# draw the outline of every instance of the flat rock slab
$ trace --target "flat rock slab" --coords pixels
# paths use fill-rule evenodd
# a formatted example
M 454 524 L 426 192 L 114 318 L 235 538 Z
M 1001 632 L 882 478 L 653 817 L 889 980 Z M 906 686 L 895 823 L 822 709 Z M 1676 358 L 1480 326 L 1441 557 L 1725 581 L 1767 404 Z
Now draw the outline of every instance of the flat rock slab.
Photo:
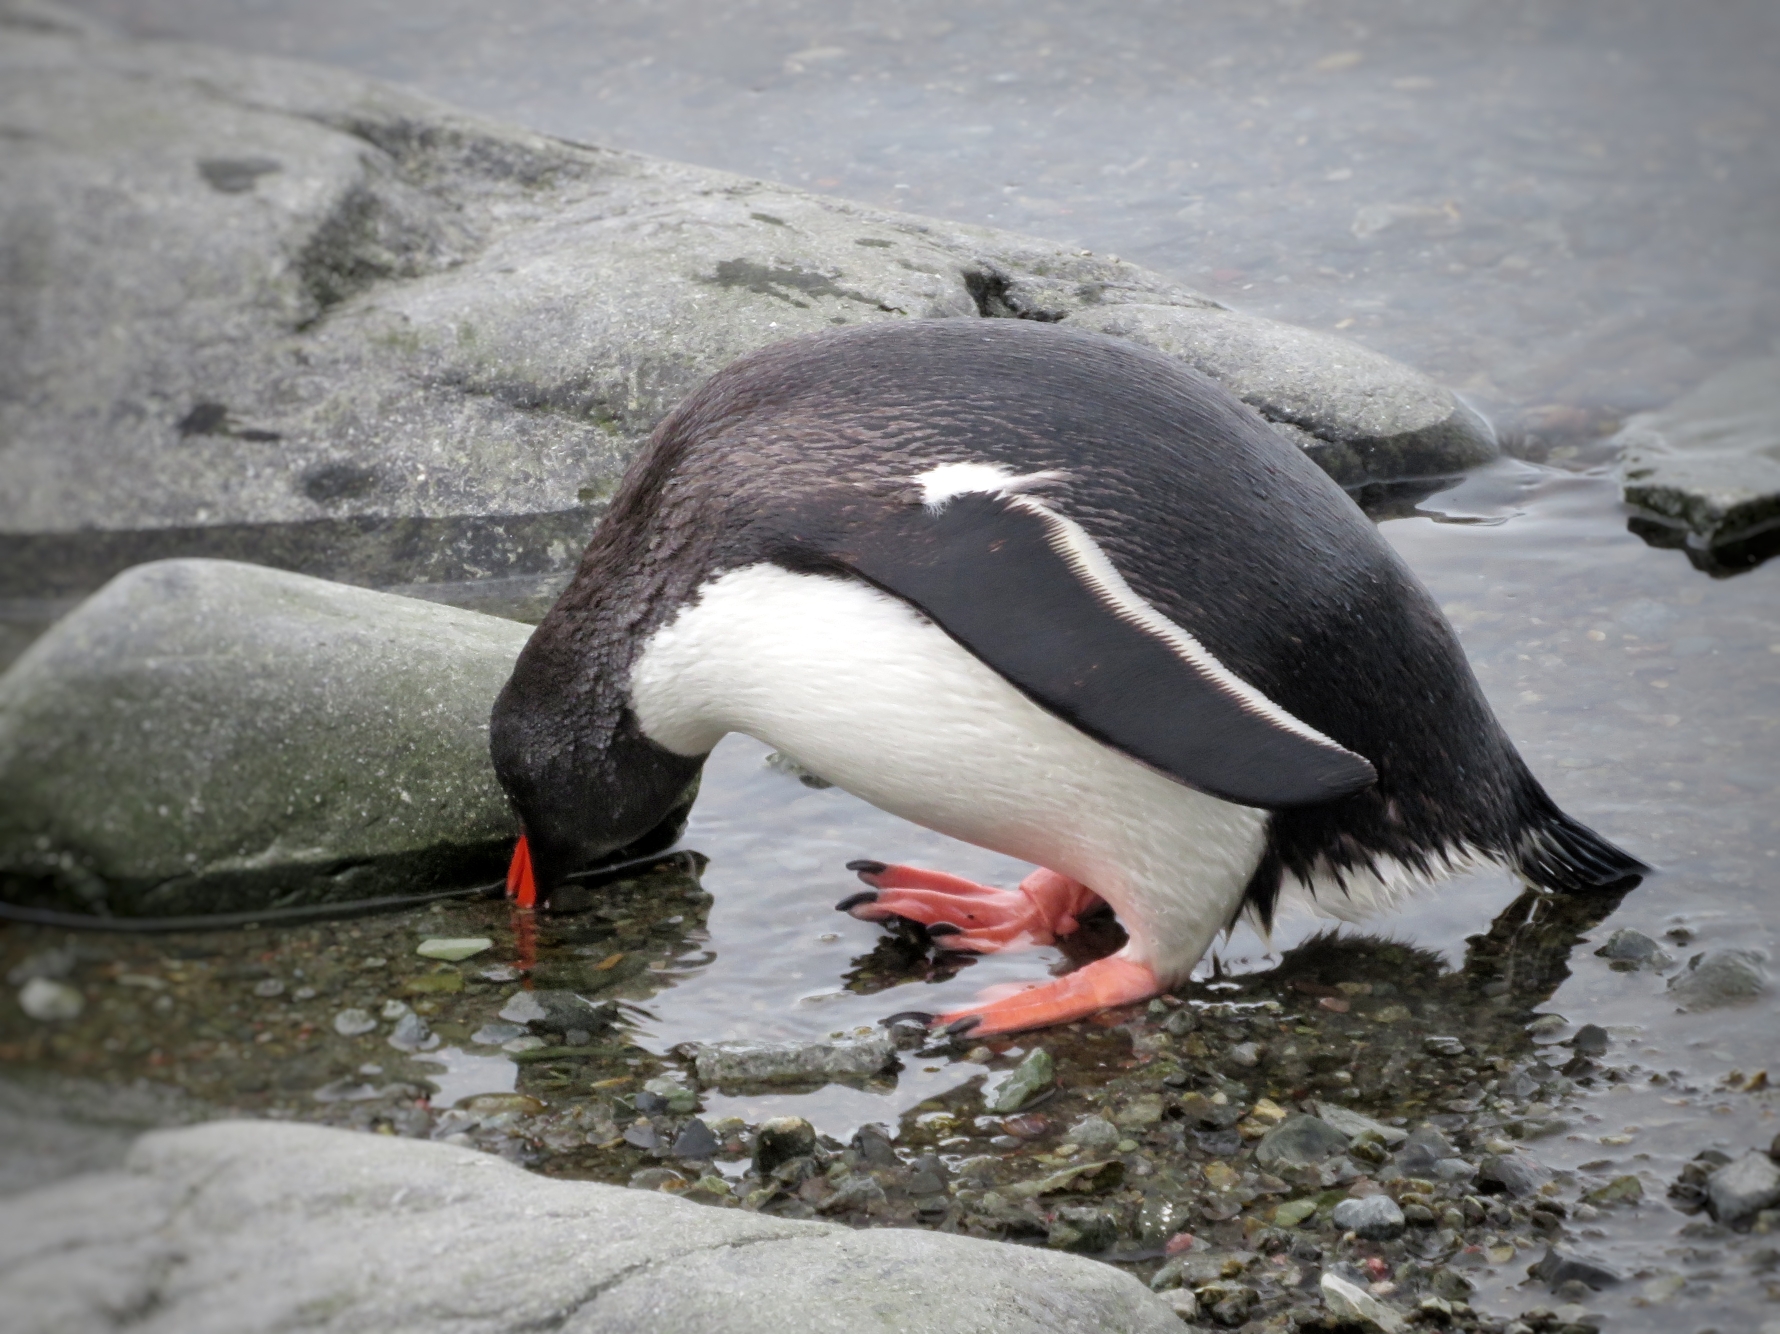
M 729 1334 L 858 1334 L 862 1331 L 1003 1334 L 1078 1329 L 1157 1334 L 1181 1328 L 1167 1303 L 1112 1267 L 1058 1253 L 912 1230 L 853 1231 L 834 1225 L 779 1220 L 606 1185 L 541 1179 L 488 1155 L 436 1144 L 279 1123 L 222 1122 L 143 1136 L 120 1171 L 81 1176 L 0 1202 L 0 1301 L 13 1334 L 96 1334 L 128 1328 L 141 1334 L 234 1334 L 299 1328 L 330 1333 L 453 1330 L 468 1334 L 544 1329 L 565 1331 L 722 1330 Z
M 42 5 L 0 5 L 0 242 L 9 275 L 0 332 L 0 413 L 9 483 L 0 497 L 0 596 L 41 598 L 88 591 L 123 567 L 162 555 L 207 555 L 251 560 L 365 584 L 468 581 L 556 572 L 570 567 L 624 467 L 658 420 L 700 382 L 742 353 L 795 334 L 875 319 L 1003 317 L 1067 321 L 1150 344 L 1222 380 L 1345 483 L 1449 473 L 1495 454 L 1494 434 L 1443 388 L 1408 367 L 1331 336 L 1238 314 L 1144 269 L 1008 233 L 847 204 L 783 186 L 532 134 L 338 71 L 187 45 L 122 40 Z
M 1691 545 L 1733 560 L 1736 548 L 1749 548 L 1752 559 L 1780 544 L 1780 358 L 1749 361 L 1719 374 L 1662 410 L 1632 417 L 1616 438 L 1620 448 L 1618 473 L 1626 502 Z
M 488 712 L 530 630 L 512 621 L 256 566 L 208 560 L 174 560 L 137 567 L 119 576 L 39 639 L 0 678 L 0 875 L 24 882 L 9 891 L 92 912 L 182 914 L 363 897 L 497 877 L 516 826 L 488 758 Z

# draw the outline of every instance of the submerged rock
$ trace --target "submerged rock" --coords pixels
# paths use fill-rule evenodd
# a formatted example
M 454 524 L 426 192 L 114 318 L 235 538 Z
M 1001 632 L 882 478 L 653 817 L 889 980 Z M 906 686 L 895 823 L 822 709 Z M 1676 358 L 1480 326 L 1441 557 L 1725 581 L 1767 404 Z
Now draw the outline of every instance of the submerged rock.
M 1660 545 L 1686 545 L 1737 564 L 1753 563 L 1780 545 L 1780 358 L 1745 362 L 1717 375 L 1662 410 L 1632 417 L 1616 438 L 1620 451 L 1618 473 L 1626 502 L 1644 513 L 1646 525 L 1634 529 Z
M 20 315 L 0 329 L 0 359 L 32 393 L 6 409 L 9 485 L 0 496 L 0 596 L 82 593 L 126 565 L 173 554 L 231 555 L 363 583 L 434 582 L 565 572 L 647 432 L 693 388 L 738 355 L 789 336 L 870 320 L 943 317 L 1060 320 L 1152 345 L 1222 380 L 1344 482 L 1445 474 L 1494 455 L 1493 432 L 1430 378 L 1343 339 L 1236 313 L 1151 271 L 1010 233 L 850 204 L 721 172 L 580 145 L 488 121 L 341 71 L 190 45 L 127 41 L 100 32 L 33 23 L 8 29 L 10 96 L 0 108 L 0 228 L 30 240 L 29 283 L 14 284 Z
M 1521 1198 L 1535 1194 L 1541 1186 L 1552 1178 L 1551 1170 L 1523 1153 L 1512 1152 L 1496 1155 L 1485 1155 L 1477 1173 L 1482 1182 L 1498 1186 L 1512 1197 Z
M 1685 1010 L 1694 1011 L 1713 1009 L 1754 999 L 1765 992 L 1768 984 L 1767 955 L 1762 951 L 1737 948 L 1721 948 L 1689 958 L 1686 969 L 1671 978 L 1668 985 L 1669 993 Z
M 1395 1164 L 1404 1175 L 1425 1177 L 1434 1175 L 1438 1163 L 1456 1156 L 1456 1148 L 1440 1130 L 1430 1125 L 1422 1125 L 1408 1135 L 1395 1156 Z
M 1579 1282 L 1597 1290 L 1616 1285 L 1622 1281 L 1622 1277 L 1605 1264 L 1561 1251 L 1555 1247 L 1548 1247 L 1543 1257 L 1528 1269 L 1528 1275 L 1543 1282 L 1554 1291 L 1566 1283 Z
M 1256 1147 L 1255 1156 L 1257 1162 L 1270 1169 L 1286 1166 L 1313 1164 L 1348 1149 L 1349 1137 L 1334 1127 L 1316 1117 L 1299 1114 L 1288 1118 L 1262 1136 Z
M 516 828 L 487 754 L 488 711 L 528 634 L 526 627 L 497 618 L 246 564 L 179 559 L 139 567 L 119 576 L 52 628 L 0 677 L 0 872 L 25 879 L 61 906 L 126 915 L 226 911 L 282 903 L 349 899 L 496 877 Z
M 1360 1237 L 1371 1240 L 1391 1240 L 1401 1235 L 1405 1227 L 1405 1216 L 1402 1210 L 1389 1195 L 1375 1194 L 1358 1198 L 1344 1199 L 1336 1204 L 1332 1213 L 1332 1221 L 1338 1230 L 1355 1232 Z
M 835 1038 L 806 1041 L 735 1040 L 698 1044 L 694 1061 L 700 1084 L 705 1086 L 873 1076 L 896 1060 L 896 1048 L 888 1035 L 876 1031 Z
M 1706 1180 L 1706 1200 L 1714 1218 L 1719 1222 L 1733 1225 L 1754 1217 L 1759 1212 L 1780 1203 L 1780 1166 L 1767 1154 L 1753 1150 L 1714 1171 Z
M 1319 1101 L 1315 1104 L 1318 1118 L 1351 1139 L 1364 1135 L 1374 1135 L 1385 1145 L 1394 1147 L 1403 1143 L 1410 1133 L 1398 1127 L 1390 1126 L 1335 1103 Z
M 1053 1086 L 1055 1079 L 1055 1067 L 1053 1059 L 1044 1048 L 1038 1047 L 1029 1052 L 1012 1074 L 997 1087 L 986 1103 L 988 1112 L 1003 1114 L 1015 1113 L 1040 1094 Z
M 1604 945 L 1595 951 L 1596 956 L 1607 958 L 1615 964 L 1633 967 L 1646 966 L 1660 970 L 1672 966 L 1674 960 L 1654 939 L 1634 929 L 1626 928 L 1614 931 Z

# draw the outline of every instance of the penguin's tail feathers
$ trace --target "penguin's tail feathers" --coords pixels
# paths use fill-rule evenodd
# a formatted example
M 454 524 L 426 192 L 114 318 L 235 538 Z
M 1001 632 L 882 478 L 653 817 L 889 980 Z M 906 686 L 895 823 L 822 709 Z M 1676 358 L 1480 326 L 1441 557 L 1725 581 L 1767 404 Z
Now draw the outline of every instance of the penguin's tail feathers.
M 1652 869 L 1560 810 L 1546 798 L 1524 826 L 1513 853 L 1513 864 L 1522 876 L 1539 886 L 1558 893 L 1583 893 L 1612 889 L 1629 889 Z

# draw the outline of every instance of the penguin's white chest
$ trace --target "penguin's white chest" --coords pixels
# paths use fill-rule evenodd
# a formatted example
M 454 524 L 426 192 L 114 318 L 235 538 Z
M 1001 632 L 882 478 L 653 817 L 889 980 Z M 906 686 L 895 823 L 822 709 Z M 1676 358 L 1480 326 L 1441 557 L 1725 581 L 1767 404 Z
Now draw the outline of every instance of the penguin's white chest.
M 883 809 L 947 835 L 1062 872 L 1089 885 L 1110 903 L 1158 973 L 1178 975 L 1189 969 L 1233 914 L 1262 851 L 1265 814 L 1186 788 L 1090 737 L 1040 708 L 906 603 L 856 580 L 793 573 L 765 562 L 724 574 L 648 640 L 635 661 L 630 686 L 632 706 L 646 736 L 683 756 L 705 754 L 729 731 L 746 733 L 793 756 L 808 769 Z

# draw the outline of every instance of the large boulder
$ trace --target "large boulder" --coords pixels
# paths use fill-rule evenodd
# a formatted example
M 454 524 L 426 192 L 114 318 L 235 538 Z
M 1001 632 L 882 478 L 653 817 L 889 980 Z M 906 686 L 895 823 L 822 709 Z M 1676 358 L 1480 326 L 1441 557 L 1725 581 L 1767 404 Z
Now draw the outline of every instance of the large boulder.
M 530 630 L 512 621 L 252 565 L 185 558 L 139 566 L 117 577 L 32 645 L 0 678 L 0 875 L 11 898 L 32 898 L 121 914 L 202 912 L 351 898 L 496 877 L 516 828 L 488 757 L 488 712 Z
M 1636 509 L 1633 528 L 1657 545 L 1685 547 L 1696 564 L 1716 572 L 1752 566 L 1780 548 L 1780 357 L 1742 363 L 1719 374 L 1661 410 L 1632 417 L 1615 439 L 1620 447 L 1618 470 L 1625 500 Z
M 308 1330 L 324 1333 L 438 1330 L 480 1334 L 548 1328 L 571 1334 L 648 1330 L 722 1330 L 730 1334 L 847 1334 L 918 1329 L 936 1334 L 1041 1334 L 1084 1328 L 1115 1334 L 1161 1334 L 1181 1327 L 1171 1308 L 1133 1277 L 1094 1261 L 1041 1250 L 915 1230 L 849 1230 L 838 1225 L 784 1220 L 595 1183 L 544 1179 L 469 1149 L 292 1124 L 220 1122 L 144 1136 L 121 1171 L 73 1178 L 0 1202 L 0 1301 L 13 1334 Z
M 1241 315 L 1144 269 L 1007 233 L 847 204 L 774 184 L 525 133 L 344 72 L 187 45 L 125 41 L 19 0 L 0 8 L 0 261 L 8 278 L 0 288 L 0 598 L 84 593 L 126 565 L 165 555 L 231 556 L 365 584 L 465 581 L 569 568 L 626 463 L 664 412 L 738 354 L 791 335 L 870 319 L 1006 317 L 1061 320 L 1146 342 L 1221 378 L 1346 483 L 1452 472 L 1495 452 L 1490 429 L 1426 376 L 1336 338 Z

